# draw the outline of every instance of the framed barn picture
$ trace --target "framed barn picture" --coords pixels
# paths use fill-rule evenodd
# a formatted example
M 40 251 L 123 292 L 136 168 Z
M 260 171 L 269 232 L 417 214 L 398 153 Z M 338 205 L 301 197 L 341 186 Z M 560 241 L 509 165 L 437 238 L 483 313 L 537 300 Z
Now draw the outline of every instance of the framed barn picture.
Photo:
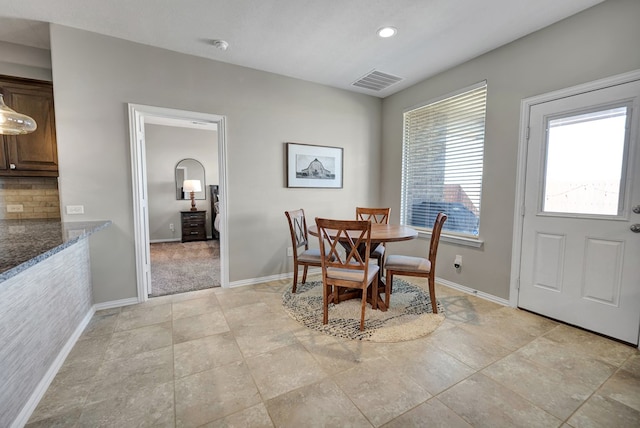
M 343 188 L 343 148 L 302 144 L 294 143 L 286 143 L 287 179 L 287 187 L 292 188 Z

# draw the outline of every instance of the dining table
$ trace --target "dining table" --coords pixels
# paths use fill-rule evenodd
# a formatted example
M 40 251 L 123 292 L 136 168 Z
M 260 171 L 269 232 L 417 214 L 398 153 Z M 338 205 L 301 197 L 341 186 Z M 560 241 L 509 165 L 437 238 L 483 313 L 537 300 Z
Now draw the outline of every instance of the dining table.
M 414 229 L 407 226 L 395 224 L 387 224 L 371 223 L 370 248 L 371 252 L 379 245 L 389 242 L 397 242 L 411 240 L 418 237 L 418 232 Z M 308 234 L 318 237 L 318 230 L 317 225 L 313 224 L 308 227 Z M 379 295 L 377 301 L 377 309 L 384 311 L 388 309 L 383 300 Z M 383 271 L 379 270 L 378 275 L 379 293 L 382 288 L 383 282 Z M 360 297 L 360 292 L 343 295 L 344 299 Z M 366 255 L 360 254 L 364 257 Z M 343 297 L 341 294 L 341 300 Z

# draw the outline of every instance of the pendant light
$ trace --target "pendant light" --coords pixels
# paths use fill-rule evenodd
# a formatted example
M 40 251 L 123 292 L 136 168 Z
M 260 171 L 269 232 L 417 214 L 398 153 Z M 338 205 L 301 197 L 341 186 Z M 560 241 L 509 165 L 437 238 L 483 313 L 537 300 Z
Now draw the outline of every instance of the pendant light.
M 26 115 L 14 111 L 5 104 L 2 93 L 0 95 L 0 134 L 13 135 L 17 135 L 30 133 L 36 130 L 37 125 L 34 119 Z

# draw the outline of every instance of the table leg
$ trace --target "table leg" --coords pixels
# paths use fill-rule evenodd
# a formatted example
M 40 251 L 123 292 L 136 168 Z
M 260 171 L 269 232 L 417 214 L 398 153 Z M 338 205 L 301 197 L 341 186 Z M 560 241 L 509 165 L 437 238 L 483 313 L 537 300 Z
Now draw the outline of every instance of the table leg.
M 383 298 L 381 297 L 381 293 L 384 289 L 385 285 L 380 274 L 378 282 L 378 288 L 377 309 L 382 310 L 380 311 L 386 312 L 388 309 Z

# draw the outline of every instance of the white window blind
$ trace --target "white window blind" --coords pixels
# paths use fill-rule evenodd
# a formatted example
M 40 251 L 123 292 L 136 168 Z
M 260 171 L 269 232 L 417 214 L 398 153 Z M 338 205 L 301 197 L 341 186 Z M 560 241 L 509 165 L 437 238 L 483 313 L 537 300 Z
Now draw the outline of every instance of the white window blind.
M 480 218 L 487 84 L 483 82 L 456 94 L 404 112 L 401 220 L 403 224 L 418 228 L 431 229 L 438 212 L 443 212 L 449 216 L 442 230 L 477 238 Z

